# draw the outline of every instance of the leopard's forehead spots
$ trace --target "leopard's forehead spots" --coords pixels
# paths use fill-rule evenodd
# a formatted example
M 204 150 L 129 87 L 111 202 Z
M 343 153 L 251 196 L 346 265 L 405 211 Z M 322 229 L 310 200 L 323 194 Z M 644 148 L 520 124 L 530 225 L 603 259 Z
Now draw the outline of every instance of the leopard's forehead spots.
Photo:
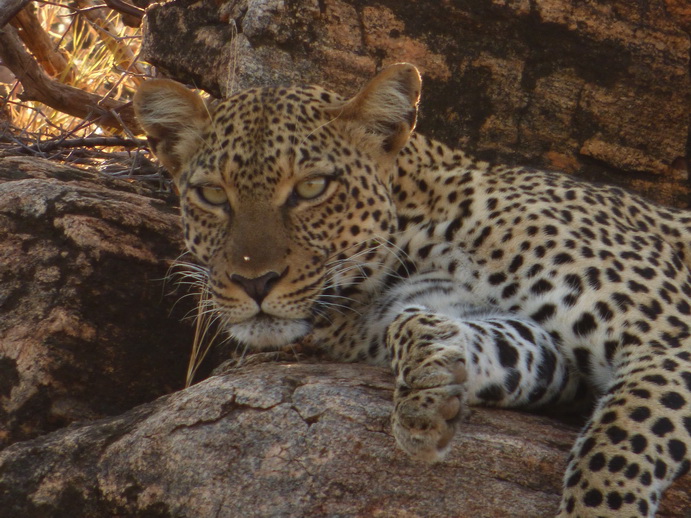
M 249 196 L 256 198 L 258 191 L 268 196 L 280 189 L 282 184 L 291 182 L 299 170 L 303 173 L 319 168 L 324 159 L 324 154 L 336 139 L 329 125 L 336 116 L 333 108 L 343 101 L 334 94 L 317 87 L 298 88 L 269 88 L 249 90 L 216 104 L 208 131 L 204 138 L 207 144 L 193 163 L 193 178 L 215 179 L 233 188 L 239 197 Z

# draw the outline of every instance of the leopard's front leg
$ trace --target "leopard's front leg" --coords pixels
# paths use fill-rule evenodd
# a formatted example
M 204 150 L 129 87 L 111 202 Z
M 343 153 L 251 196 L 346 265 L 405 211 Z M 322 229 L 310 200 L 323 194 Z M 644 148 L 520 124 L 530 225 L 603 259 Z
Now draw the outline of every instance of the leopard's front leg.
M 573 447 L 565 476 L 564 489 L 559 518 L 580 518 L 593 516 L 620 517 L 654 517 L 662 495 L 672 482 L 691 470 L 691 402 L 686 396 L 685 389 L 691 385 L 689 353 L 681 347 L 666 350 L 658 349 L 651 354 L 625 359 L 608 391 L 600 401 L 588 424 Z M 625 358 L 626 350 L 620 353 Z
M 422 306 L 409 306 L 388 326 L 386 341 L 396 379 L 392 420 L 393 433 L 399 446 L 414 458 L 429 462 L 441 459 L 447 451 L 460 420 L 468 413 L 468 406 L 480 404 L 505 407 L 532 407 L 569 400 L 576 392 L 578 380 L 550 336 L 534 322 L 509 315 L 486 314 L 464 317 L 453 317 L 433 312 Z

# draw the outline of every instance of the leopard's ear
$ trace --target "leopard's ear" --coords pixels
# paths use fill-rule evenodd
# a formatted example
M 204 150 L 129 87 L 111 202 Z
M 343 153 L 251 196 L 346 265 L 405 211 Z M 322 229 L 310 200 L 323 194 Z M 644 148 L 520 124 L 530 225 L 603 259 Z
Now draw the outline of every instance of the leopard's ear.
M 421 84 L 420 74 L 417 68 L 411 64 L 401 63 L 387 67 L 367 84 L 358 94 L 344 105 L 339 118 L 348 122 L 349 129 L 356 143 L 365 146 L 370 152 L 392 160 L 406 143 L 415 126 L 417 115 L 417 106 L 420 98 Z
M 147 136 L 152 150 L 164 166 L 177 181 L 183 164 L 199 146 L 203 144 L 202 132 L 209 119 L 208 111 L 201 97 L 177 82 L 165 79 L 157 79 L 144 82 L 138 89 L 133 99 L 133 104 L 136 116 Z

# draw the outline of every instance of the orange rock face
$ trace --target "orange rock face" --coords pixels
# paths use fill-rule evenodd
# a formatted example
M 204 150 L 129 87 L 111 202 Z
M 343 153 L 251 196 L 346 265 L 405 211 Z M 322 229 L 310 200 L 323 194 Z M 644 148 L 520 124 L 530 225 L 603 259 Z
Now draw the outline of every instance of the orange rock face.
M 144 48 L 145 58 L 179 79 L 200 85 L 216 95 L 225 95 L 249 86 L 318 82 L 349 96 L 381 67 L 400 60 L 415 63 L 422 71 L 425 78 L 419 131 L 486 159 L 575 173 L 591 180 L 617 183 L 638 190 L 660 202 L 681 207 L 691 206 L 688 171 L 691 88 L 689 61 L 691 16 L 688 1 L 674 0 L 646 2 L 644 6 L 624 0 L 573 3 L 564 0 L 468 2 L 425 0 L 396 1 L 338 0 L 278 2 L 259 0 L 219 5 L 214 1 L 200 2 L 190 9 L 175 1 L 150 8 Z

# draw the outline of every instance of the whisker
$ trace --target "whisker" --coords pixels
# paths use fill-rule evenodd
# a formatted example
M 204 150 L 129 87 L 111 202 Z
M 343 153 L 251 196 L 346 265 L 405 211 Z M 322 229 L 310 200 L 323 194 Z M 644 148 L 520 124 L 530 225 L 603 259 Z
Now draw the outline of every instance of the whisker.
M 186 379 L 186 386 L 190 386 L 193 381 L 195 375 L 210 350 L 216 343 L 219 336 L 223 334 L 224 327 L 221 323 L 223 316 L 215 307 L 210 297 L 209 288 L 205 286 L 200 294 L 200 300 L 197 307 L 195 333 L 190 357 L 188 364 Z M 215 329 L 212 337 L 208 338 L 209 331 L 213 328 Z
M 300 143 L 300 145 L 303 145 L 309 137 L 310 137 L 316 132 L 332 123 L 338 119 L 339 119 L 342 114 L 342 109 L 341 112 L 340 112 L 331 119 L 321 124 L 316 127 L 306 135 L 305 136 Z

